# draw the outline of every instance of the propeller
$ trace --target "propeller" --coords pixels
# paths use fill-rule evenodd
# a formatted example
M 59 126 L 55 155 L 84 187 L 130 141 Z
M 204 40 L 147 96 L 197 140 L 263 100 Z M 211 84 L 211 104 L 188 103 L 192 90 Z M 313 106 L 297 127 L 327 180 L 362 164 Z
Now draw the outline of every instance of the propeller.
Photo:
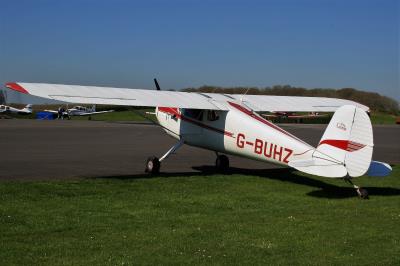
M 154 78 L 154 84 L 155 82 L 156 89 L 160 91 L 161 90 L 157 80 L 158 79 Z

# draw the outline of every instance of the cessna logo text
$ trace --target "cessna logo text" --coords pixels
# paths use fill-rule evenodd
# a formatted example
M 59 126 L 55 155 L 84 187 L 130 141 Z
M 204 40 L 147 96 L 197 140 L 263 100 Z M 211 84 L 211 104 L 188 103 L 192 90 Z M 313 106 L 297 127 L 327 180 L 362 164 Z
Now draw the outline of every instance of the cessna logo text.
M 346 127 L 344 123 L 338 122 L 337 124 L 337 128 L 342 129 L 340 130 L 346 131 Z

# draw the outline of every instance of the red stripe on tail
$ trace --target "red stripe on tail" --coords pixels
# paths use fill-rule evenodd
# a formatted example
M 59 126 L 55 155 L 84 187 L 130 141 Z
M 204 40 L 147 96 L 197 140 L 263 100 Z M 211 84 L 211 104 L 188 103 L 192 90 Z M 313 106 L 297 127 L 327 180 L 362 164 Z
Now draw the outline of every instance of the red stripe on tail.
M 326 139 L 322 141 L 321 141 L 318 146 L 325 144 L 328 145 L 344 150 L 351 152 L 359 150 L 365 147 L 366 145 L 355 142 L 350 141 L 346 140 L 338 140 L 330 139 Z

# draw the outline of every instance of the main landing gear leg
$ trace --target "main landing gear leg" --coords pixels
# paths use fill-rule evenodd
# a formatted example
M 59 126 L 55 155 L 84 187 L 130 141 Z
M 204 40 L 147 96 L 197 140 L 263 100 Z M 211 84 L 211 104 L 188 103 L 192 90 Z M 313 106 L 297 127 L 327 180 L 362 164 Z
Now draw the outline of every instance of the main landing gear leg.
M 349 183 L 355 188 L 358 195 L 361 199 L 369 199 L 368 191 L 365 189 L 358 186 L 354 184 L 353 183 L 350 178 L 350 177 L 344 179 Z
M 159 159 L 157 157 L 153 156 L 152 156 L 147 159 L 145 171 L 147 173 L 154 174 L 158 174 L 160 170 L 161 162 L 167 158 L 167 157 L 173 153 L 178 149 L 184 144 L 184 140 L 182 139 L 172 147 Z
M 219 155 L 217 151 L 216 154 L 217 156 L 215 166 L 216 164 L 216 170 L 219 172 L 226 172 L 229 168 L 229 158 L 225 155 Z

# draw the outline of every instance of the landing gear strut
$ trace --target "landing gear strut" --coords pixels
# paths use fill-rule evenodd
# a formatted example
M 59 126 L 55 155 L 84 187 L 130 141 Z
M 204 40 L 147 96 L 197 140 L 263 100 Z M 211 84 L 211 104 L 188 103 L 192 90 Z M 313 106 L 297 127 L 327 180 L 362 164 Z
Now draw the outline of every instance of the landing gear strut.
M 345 180 L 349 183 L 355 188 L 357 193 L 359 197 L 359 198 L 364 199 L 369 199 L 368 191 L 365 189 L 358 186 L 354 184 L 353 183 L 350 178 L 345 178 Z
M 225 155 L 218 155 L 218 153 L 217 152 L 216 164 L 215 162 L 216 168 L 216 170 L 219 172 L 226 172 L 229 168 L 229 158 Z
M 146 165 L 145 172 L 151 174 L 158 174 L 160 170 L 161 164 L 161 162 L 167 158 L 167 157 L 173 153 L 178 149 L 184 144 L 184 140 L 182 138 L 181 140 L 168 150 L 166 154 L 165 154 L 159 159 L 156 157 L 155 156 L 149 157 L 146 163 Z

